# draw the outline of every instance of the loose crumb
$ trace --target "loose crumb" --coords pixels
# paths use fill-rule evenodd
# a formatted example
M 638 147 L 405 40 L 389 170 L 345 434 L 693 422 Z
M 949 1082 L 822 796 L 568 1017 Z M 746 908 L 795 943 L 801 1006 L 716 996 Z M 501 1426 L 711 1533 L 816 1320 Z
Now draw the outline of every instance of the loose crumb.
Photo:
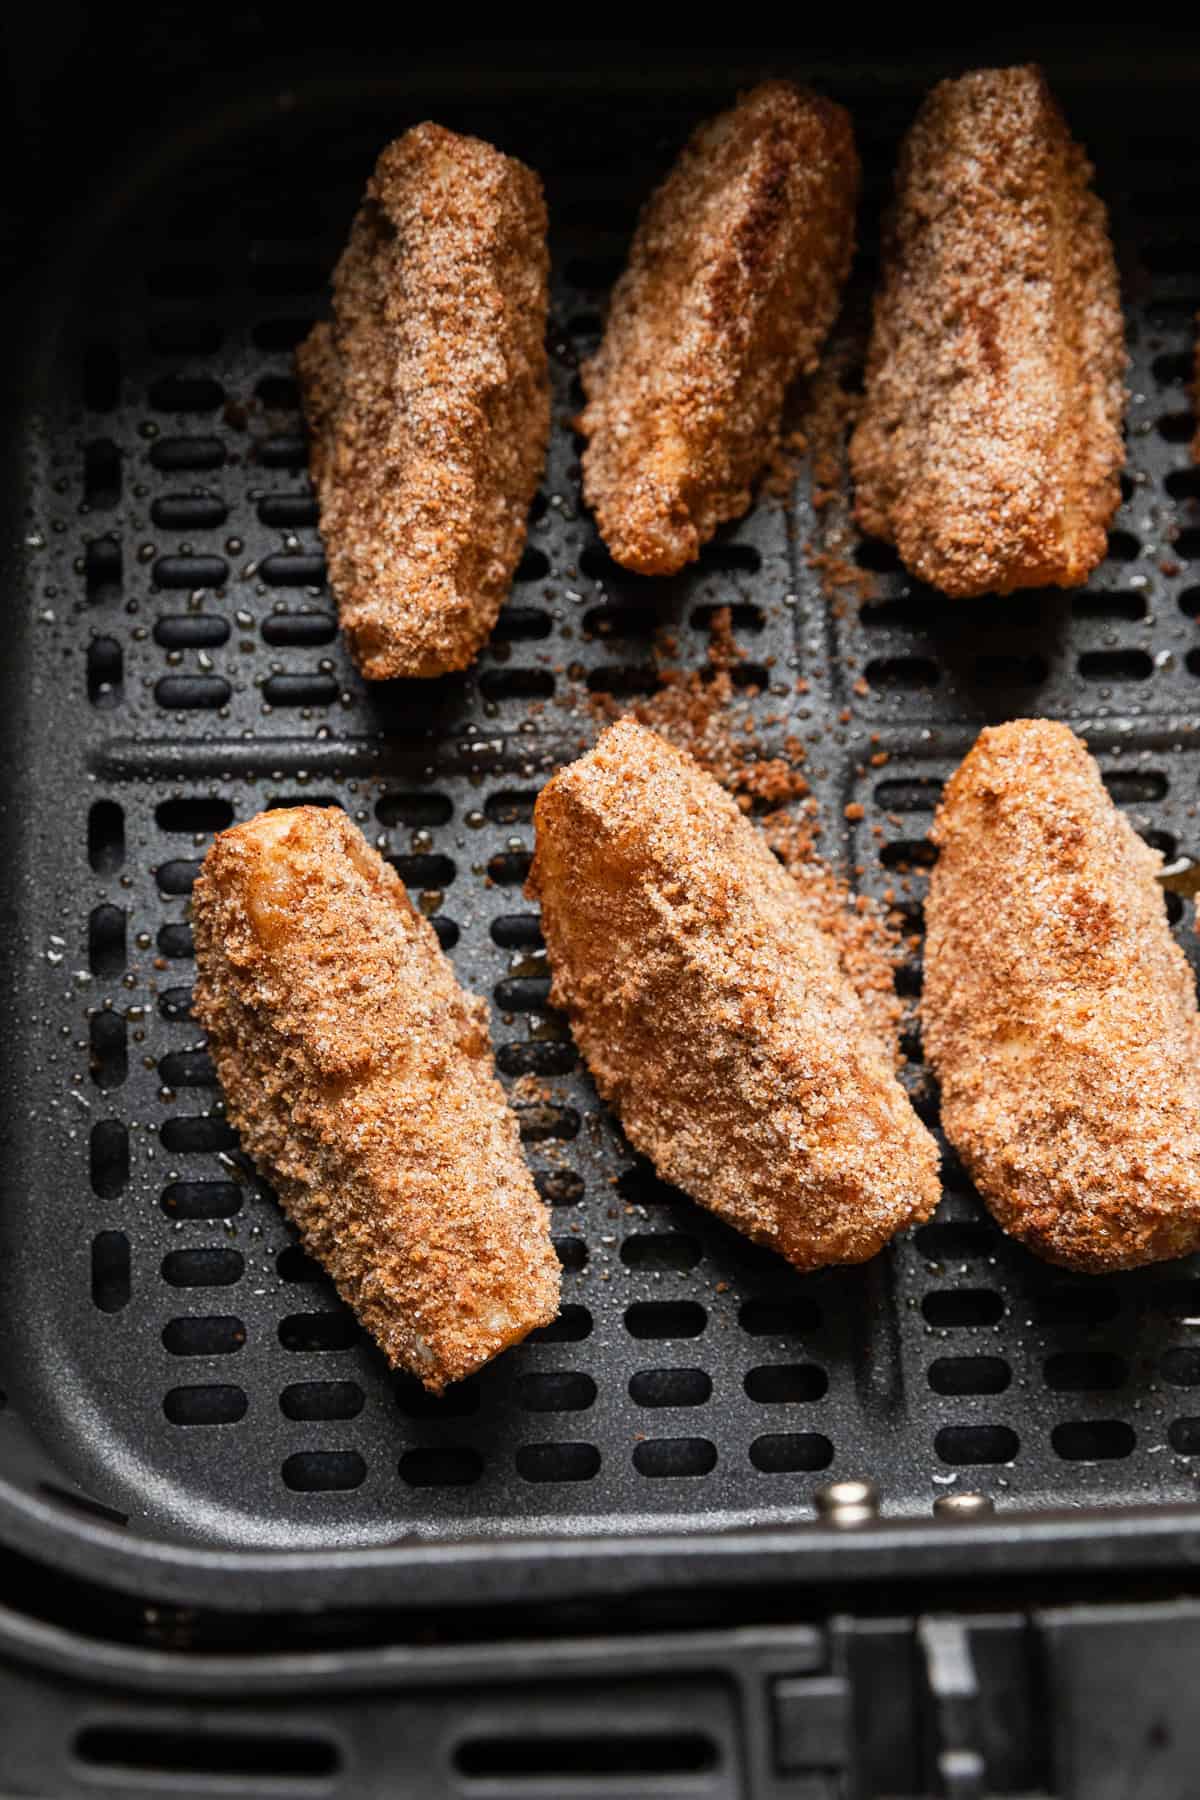
M 861 363 L 866 343 L 866 322 L 850 315 L 842 320 L 806 390 L 801 416 L 802 434 L 808 446 L 812 468 L 811 500 L 820 528 L 805 550 L 807 564 L 818 573 L 825 596 L 837 609 L 849 598 L 862 604 L 878 598 L 878 585 L 874 575 L 854 561 L 854 548 L 862 536 L 854 522 L 848 459 L 848 438 L 861 406 L 861 396 L 850 388 L 851 376 Z

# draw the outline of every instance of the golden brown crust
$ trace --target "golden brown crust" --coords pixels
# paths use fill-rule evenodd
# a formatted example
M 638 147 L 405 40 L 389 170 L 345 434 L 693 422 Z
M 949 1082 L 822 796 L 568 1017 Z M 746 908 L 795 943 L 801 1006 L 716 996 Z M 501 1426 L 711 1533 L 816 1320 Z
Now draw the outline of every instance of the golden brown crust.
M 539 795 L 530 894 L 540 899 L 556 1004 L 564 1007 L 599 1090 L 615 1106 L 628 1137 L 665 1178 L 802 1269 L 866 1259 L 901 1228 L 928 1217 L 939 1197 L 938 1154 L 893 1073 L 890 1050 L 872 1034 L 867 1017 L 802 895 L 732 800 L 690 757 L 632 719 L 612 725 L 592 752 L 556 774 Z
M 1003 1227 L 1049 1261 L 1095 1273 L 1180 1255 L 1200 1247 L 1200 1024 L 1191 970 L 1170 932 L 1155 872 L 1161 862 L 1114 806 L 1084 745 L 1062 723 L 1022 720 L 984 731 L 947 786 L 933 831 L 941 852 L 929 885 L 923 1007 L 925 1050 L 941 1083 L 943 1128 Z
M 850 447 L 858 517 L 863 529 L 892 543 L 911 572 L 953 597 L 1037 586 L 1081 584 L 1106 553 L 1107 529 L 1120 498 L 1125 355 L 1118 285 L 1105 208 L 1090 187 L 1091 165 L 1071 135 L 1039 69 L 982 70 L 938 85 L 926 98 L 901 152 L 867 368 L 865 403 Z
M 205 1028 L 233 1125 L 318 1260 L 393 1364 L 410 1370 L 436 1393 L 558 1313 L 559 1271 L 547 1220 L 520 1150 L 517 1124 L 494 1074 L 484 1004 L 461 990 L 429 924 L 412 907 L 400 879 L 337 808 L 300 807 L 261 815 L 218 836 L 194 885 L 193 912 L 197 959 L 196 1014 Z
M 426 122 L 409 131 L 382 151 L 334 278 L 333 322 L 317 324 L 297 354 L 330 581 L 356 661 L 366 677 L 433 676 L 468 665 L 494 626 L 524 545 L 527 516 L 541 474 L 549 429 L 549 390 L 545 342 L 548 272 L 545 207 L 537 175 L 487 144 Z
M 603 343 L 580 374 L 588 401 L 579 426 L 590 441 L 583 457 L 585 495 L 613 558 L 629 569 L 650 574 L 673 573 L 695 558 L 721 522 L 741 516 L 751 504 L 751 485 L 776 451 L 785 388 L 800 370 L 809 368 L 836 314 L 852 255 L 859 169 L 849 116 L 843 109 L 782 80 L 756 87 L 733 108 L 700 128 L 642 212 L 624 272 L 614 289 Z

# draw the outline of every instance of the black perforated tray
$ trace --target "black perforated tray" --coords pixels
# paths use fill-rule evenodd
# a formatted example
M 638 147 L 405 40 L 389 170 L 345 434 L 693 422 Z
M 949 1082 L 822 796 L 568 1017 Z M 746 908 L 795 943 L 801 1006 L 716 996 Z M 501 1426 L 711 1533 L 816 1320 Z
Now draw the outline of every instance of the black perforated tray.
M 536 915 L 522 894 L 537 785 L 592 732 L 577 694 L 653 687 L 655 625 L 672 629 L 684 664 L 702 663 L 710 608 L 731 603 L 764 740 L 801 733 L 832 856 L 860 869 L 867 892 L 897 885 L 919 927 L 924 837 L 940 782 L 986 720 L 1048 712 L 1085 731 L 1133 823 L 1163 849 L 1197 848 L 1200 516 L 1186 387 L 1200 258 L 1176 179 L 1192 148 L 1163 118 L 1132 134 L 1102 88 L 1059 81 L 1072 121 L 1094 150 L 1119 239 L 1133 356 L 1126 493 L 1107 561 L 1084 591 L 950 605 L 910 583 L 877 544 L 861 547 L 883 603 L 831 609 L 808 559 L 822 535 L 803 476 L 790 506 L 763 502 L 677 581 L 639 581 L 611 565 L 579 500 L 575 381 L 638 203 L 695 120 L 727 100 L 737 73 L 606 89 L 505 81 L 502 102 L 465 77 L 308 84 L 163 138 L 85 231 L 61 243 L 20 457 L 25 488 L 4 708 L 14 782 L 6 815 L 11 972 L 0 1259 L 0 1539 L 145 1590 L 202 1600 L 217 1568 L 227 1606 L 564 1592 L 691 1580 L 698 1566 L 731 1581 L 909 1566 L 1003 1568 L 1085 1560 L 1170 1563 L 1190 1530 L 1200 1436 L 1200 1262 L 1103 1281 L 1065 1278 L 1007 1243 L 950 1159 L 938 1217 L 865 1268 L 800 1279 L 661 1184 L 633 1157 L 546 1006 Z M 386 1370 L 238 1155 L 189 1006 L 188 887 L 214 828 L 293 799 L 342 803 L 427 903 L 463 982 L 489 997 L 501 1076 L 542 1076 L 553 1101 L 522 1103 L 523 1135 L 565 1265 L 561 1320 L 437 1403 Z M 437 683 L 365 687 L 337 639 L 307 476 L 290 349 L 324 305 L 327 275 L 379 145 L 425 115 L 493 139 L 543 172 L 553 221 L 555 432 L 512 602 L 475 670 Z M 868 174 L 855 298 L 870 291 L 875 216 L 919 82 L 834 74 L 825 84 L 854 107 Z M 883 1523 L 848 1536 L 816 1522 L 815 1491 L 851 1475 L 879 1484 Z M 997 1518 L 953 1527 L 930 1517 L 934 1500 L 959 1490 L 991 1495 Z M 909 1081 L 925 1117 L 937 1121 L 915 1036 Z M 1193 912 L 1174 903 L 1180 940 L 1193 955 Z

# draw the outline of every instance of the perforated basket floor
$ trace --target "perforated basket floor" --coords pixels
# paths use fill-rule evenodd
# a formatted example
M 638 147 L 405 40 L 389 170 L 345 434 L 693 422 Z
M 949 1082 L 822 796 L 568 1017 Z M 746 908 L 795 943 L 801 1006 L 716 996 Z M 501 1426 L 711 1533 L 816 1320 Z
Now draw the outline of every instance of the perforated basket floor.
M 10 614 L 23 639 L 6 704 L 21 724 L 14 825 L 20 987 L 11 1015 L 10 1192 L 0 1226 L 0 1468 L 9 1484 L 124 1522 L 128 1533 L 216 1546 L 314 1546 L 811 1518 L 814 1489 L 837 1476 L 873 1476 L 886 1514 L 926 1516 L 939 1494 L 984 1490 L 1004 1509 L 1190 1500 L 1200 1459 L 1200 1263 L 1110 1280 L 1065 1279 L 1006 1242 L 950 1160 L 938 1218 L 866 1268 L 799 1279 L 662 1185 L 632 1156 L 549 1011 L 536 914 L 522 895 L 537 785 L 592 732 L 578 693 L 653 688 L 655 625 L 674 630 L 680 663 L 702 663 L 711 608 L 731 603 L 764 739 L 803 735 L 830 855 L 860 864 L 867 891 L 897 884 L 919 925 L 926 831 L 941 781 L 985 720 L 1047 712 L 1086 730 L 1115 796 L 1154 843 L 1198 849 L 1200 525 L 1186 389 L 1200 245 L 1177 233 L 1179 144 L 1114 133 L 1104 110 L 1064 96 L 1097 159 L 1120 239 L 1132 356 L 1127 492 L 1107 561 L 1084 592 L 950 605 L 913 586 L 877 544 L 860 547 L 883 603 L 830 609 L 809 559 L 822 540 L 803 475 L 790 506 L 765 501 L 676 582 L 639 581 L 614 569 L 579 503 L 574 384 L 637 204 L 694 121 L 726 93 L 476 105 L 451 92 L 302 102 L 165 147 L 64 278 L 78 304 L 54 345 L 28 459 L 27 592 Z M 432 917 L 464 983 L 490 997 L 500 1075 L 541 1077 L 552 1098 L 520 1104 L 527 1153 L 552 1213 L 565 1274 L 560 1322 L 439 1402 L 389 1374 L 239 1158 L 188 1003 L 192 974 L 188 891 L 211 832 L 260 809 L 295 800 L 339 802 L 388 853 Z M 376 150 L 407 124 L 430 114 L 493 139 L 544 172 L 554 226 L 555 439 L 519 577 L 491 646 L 465 677 L 367 690 L 337 638 L 307 475 L 290 351 L 325 303 L 325 282 Z M 915 94 L 873 96 L 859 116 L 869 174 L 857 292 L 870 288 L 874 213 Z M 936 1120 L 914 1040 L 913 1092 Z M 1180 942 L 1194 951 L 1192 909 L 1176 908 Z

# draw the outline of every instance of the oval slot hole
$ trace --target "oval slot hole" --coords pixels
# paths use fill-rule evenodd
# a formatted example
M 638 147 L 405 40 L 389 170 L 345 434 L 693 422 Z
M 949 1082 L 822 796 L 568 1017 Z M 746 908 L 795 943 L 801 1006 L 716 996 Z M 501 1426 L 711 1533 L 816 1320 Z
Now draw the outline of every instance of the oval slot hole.
M 1004 1425 L 986 1425 L 945 1427 L 936 1434 L 935 1451 L 943 1462 L 954 1465 L 975 1465 L 1007 1463 L 1014 1459 L 1019 1449 L 1019 1440 L 1016 1433 Z
M 128 1064 L 127 1043 L 127 1025 L 124 1017 L 113 1012 L 104 1011 L 93 1015 L 89 1026 L 90 1048 L 90 1067 L 93 1081 L 101 1091 L 107 1092 L 123 1084 L 127 1075 Z
M 597 1391 L 595 1380 L 588 1374 L 577 1371 L 550 1371 L 521 1375 L 517 1385 L 517 1395 L 520 1405 L 527 1411 L 552 1413 L 587 1409 L 594 1403 Z
M 162 1343 L 169 1354 L 180 1356 L 211 1356 L 237 1353 L 245 1346 L 247 1329 L 241 1319 L 231 1315 L 180 1316 L 168 1322 L 162 1332 Z
M 469 1447 L 439 1446 L 412 1449 L 404 1453 L 399 1462 L 399 1475 L 408 1486 L 421 1487 L 469 1485 L 478 1480 L 483 1471 L 483 1460 L 479 1452 Z
M 324 1492 L 347 1491 L 360 1487 L 366 1476 L 366 1463 L 357 1451 L 302 1451 L 286 1457 L 281 1470 L 283 1481 L 289 1489 L 299 1492 Z
M 1121 1459 L 1131 1454 L 1136 1442 L 1134 1430 L 1128 1423 L 1118 1420 L 1077 1420 L 1060 1423 L 1052 1429 L 1051 1441 L 1056 1454 L 1067 1461 L 1101 1461 Z
M 363 1410 L 365 1395 L 361 1387 L 354 1381 L 317 1381 L 288 1385 L 280 1395 L 280 1407 L 285 1417 L 296 1422 L 345 1420 L 355 1417 Z
M 980 1394 L 993 1394 L 1005 1391 L 1011 1383 L 1011 1369 L 1005 1360 L 995 1357 L 940 1358 L 929 1367 L 928 1376 L 930 1386 L 937 1393 L 952 1397 Z
M 708 1402 L 712 1392 L 712 1379 L 705 1370 L 692 1368 L 663 1368 L 639 1371 L 632 1376 L 629 1383 L 629 1394 L 636 1404 L 650 1408 L 699 1405 Z
M 601 1460 L 599 1451 L 593 1445 L 582 1442 L 551 1443 L 523 1445 L 517 1449 L 515 1460 L 518 1473 L 526 1480 L 534 1483 L 589 1480 L 598 1472 Z
M 821 1399 L 828 1390 L 828 1377 L 824 1369 L 814 1364 L 769 1364 L 750 1369 L 744 1379 L 744 1389 L 748 1398 L 755 1403 L 767 1405 L 809 1403 Z
M 89 1146 L 90 1178 L 93 1191 L 99 1198 L 108 1199 L 116 1197 L 123 1189 L 128 1179 L 130 1166 L 129 1138 L 126 1126 L 118 1120 L 103 1120 L 92 1127 Z
M 248 1401 L 244 1389 L 232 1384 L 215 1384 L 178 1387 L 169 1391 L 164 1398 L 163 1409 L 168 1421 L 178 1426 L 212 1426 L 238 1422 L 247 1413 Z
M 818 1433 L 778 1433 L 759 1436 L 750 1446 L 749 1457 L 753 1466 L 761 1472 L 773 1473 L 815 1472 L 827 1468 L 833 1460 L 833 1446 L 828 1438 Z
M 92 1243 L 91 1268 L 91 1289 L 93 1302 L 100 1311 L 109 1314 L 119 1311 L 128 1303 L 131 1293 L 131 1265 L 129 1240 L 123 1232 L 111 1230 L 98 1233 Z
M 641 1341 L 686 1339 L 698 1336 L 704 1331 L 707 1321 L 706 1311 L 698 1303 L 689 1301 L 640 1302 L 628 1308 L 625 1314 L 625 1327 L 631 1337 Z
M 987 1289 L 952 1289 L 928 1294 L 922 1300 L 922 1312 L 928 1323 L 936 1327 L 957 1328 L 979 1327 L 995 1323 L 1004 1315 L 1004 1303 L 1000 1293 Z
M 292 1314 L 279 1321 L 278 1334 L 282 1346 L 288 1351 L 317 1353 L 343 1351 L 353 1347 L 360 1334 L 357 1322 L 348 1311 L 322 1313 Z
M 709 1440 L 697 1437 L 646 1440 L 633 1446 L 633 1463 L 639 1474 L 652 1479 L 673 1478 L 696 1478 L 709 1473 L 717 1463 L 717 1449 Z

